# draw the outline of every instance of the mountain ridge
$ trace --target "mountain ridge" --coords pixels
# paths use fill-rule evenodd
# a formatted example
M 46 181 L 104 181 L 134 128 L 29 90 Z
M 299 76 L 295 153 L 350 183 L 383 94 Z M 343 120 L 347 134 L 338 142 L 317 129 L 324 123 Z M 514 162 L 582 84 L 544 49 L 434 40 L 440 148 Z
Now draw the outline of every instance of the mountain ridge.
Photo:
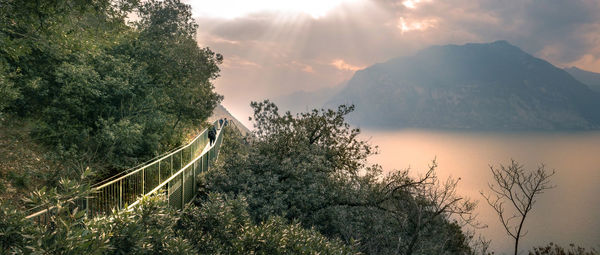
M 586 85 L 591 89 L 599 93 L 600 93 L 600 73 L 598 73 L 592 72 L 577 68 L 578 67 L 571 67 L 569 68 L 565 68 L 563 69 L 576 79 L 582 83 Z
M 386 128 L 478 129 L 485 130 L 532 130 L 598 129 L 600 125 L 600 95 L 577 80 L 564 70 L 554 66 L 546 61 L 532 56 L 506 41 L 498 41 L 490 43 L 472 43 L 461 45 L 433 46 L 420 51 L 412 56 L 396 58 L 357 71 L 344 89 L 330 100 L 327 104 L 354 103 L 357 110 L 349 116 L 351 122 L 360 126 Z

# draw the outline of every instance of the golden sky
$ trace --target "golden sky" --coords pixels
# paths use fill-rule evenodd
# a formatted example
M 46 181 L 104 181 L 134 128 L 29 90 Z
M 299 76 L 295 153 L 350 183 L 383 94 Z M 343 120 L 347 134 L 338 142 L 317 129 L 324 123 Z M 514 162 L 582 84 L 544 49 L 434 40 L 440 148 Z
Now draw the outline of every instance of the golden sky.
M 274 98 L 301 90 L 310 91 L 336 86 L 351 78 L 354 72 L 370 65 L 396 57 L 414 54 L 417 50 L 433 45 L 506 40 L 533 55 L 544 59 L 559 67 L 576 66 L 585 70 L 600 72 L 600 1 L 594 0 L 346 0 L 188 0 L 199 26 L 198 40 L 200 44 L 224 55 L 221 76 L 215 82 L 217 92 L 225 96 L 224 105 L 240 119 L 246 119 L 250 114 L 249 101 Z

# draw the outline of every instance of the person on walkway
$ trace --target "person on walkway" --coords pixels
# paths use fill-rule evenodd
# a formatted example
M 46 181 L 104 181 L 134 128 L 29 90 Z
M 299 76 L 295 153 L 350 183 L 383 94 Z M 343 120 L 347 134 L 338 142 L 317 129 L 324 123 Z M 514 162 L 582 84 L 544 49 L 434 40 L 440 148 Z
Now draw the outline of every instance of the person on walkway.
M 223 126 L 223 119 L 219 119 L 219 128 L 220 130 Z
M 227 126 L 228 125 L 228 121 L 227 118 L 224 118 L 224 126 Z
M 210 142 L 210 146 L 212 146 L 216 139 L 216 130 L 214 126 L 211 126 L 208 131 L 208 137 Z

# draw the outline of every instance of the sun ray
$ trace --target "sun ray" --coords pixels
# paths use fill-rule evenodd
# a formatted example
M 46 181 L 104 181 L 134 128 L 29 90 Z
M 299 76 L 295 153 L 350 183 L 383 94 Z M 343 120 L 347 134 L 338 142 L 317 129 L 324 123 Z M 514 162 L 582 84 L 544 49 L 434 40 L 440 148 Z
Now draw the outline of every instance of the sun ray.
M 288 12 L 303 13 L 309 15 L 314 18 L 319 18 L 324 16 L 331 10 L 341 5 L 354 2 L 363 1 L 361 0 L 288 0 L 284 1 L 278 0 L 256 0 L 252 1 L 242 0 L 221 0 L 217 1 L 211 0 L 188 0 L 187 3 L 193 6 L 194 15 L 199 16 L 209 16 L 223 18 L 235 18 L 254 13 L 267 11 L 270 12 Z

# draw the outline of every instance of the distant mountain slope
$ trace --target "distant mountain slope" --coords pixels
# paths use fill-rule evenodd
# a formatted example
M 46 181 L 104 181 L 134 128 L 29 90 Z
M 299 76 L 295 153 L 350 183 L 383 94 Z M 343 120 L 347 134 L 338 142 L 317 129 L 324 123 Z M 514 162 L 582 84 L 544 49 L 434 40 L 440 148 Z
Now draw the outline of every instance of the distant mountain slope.
M 357 111 L 348 117 L 351 122 L 365 127 L 386 128 L 478 129 L 487 130 L 518 130 L 595 129 L 600 127 L 600 96 L 566 72 L 541 59 L 532 56 L 505 41 L 498 41 L 492 43 L 436 46 L 425 49 L 413 56 L 393 59 L 385 63 L 377 64 L 357 72 L 342 91 L 332 99 L 329 103 L 355 103 Z
M 599 93 L 600 93 L 600 73 L 591 72 L 580 69 L 576 67 L 572 67 L 570 68 L 565 68 L 564 70 L 571 74 L 574 78 L 588 86 L 591 89 Z
M 329 87 L 320 89 L 315 91 L 299 91 L 286 95 L 274 98 L 271 100 L 277 105 L 281 112 L 289 111 L 293 113 L 304 112 L 314 109 L 326 108 L 326 103 L 331 100 L 332 97 L 336 95 L 346 86 L 346 81 L 333 87 Z
M 220 103 L 213 111 L 213 113 L 211 117 L 209 117 L 208 121 L 211 122 L 218 119 L 225 118 L 230 121 L 233 121 L 243 135 L 245 135 L 251 133 L 249 129 L 245 126 L 236 118 L 223 106 Z

